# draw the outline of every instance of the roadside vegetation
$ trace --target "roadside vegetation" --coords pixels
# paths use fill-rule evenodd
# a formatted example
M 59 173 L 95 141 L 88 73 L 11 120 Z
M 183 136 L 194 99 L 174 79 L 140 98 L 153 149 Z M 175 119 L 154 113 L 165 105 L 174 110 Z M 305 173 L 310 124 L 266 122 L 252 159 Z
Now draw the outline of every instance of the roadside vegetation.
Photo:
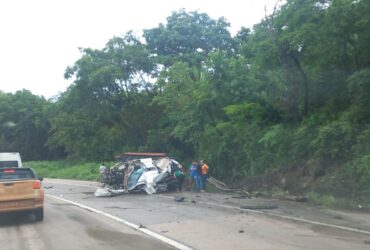
M 311 192 L 366 203 L 370 202 L 370 21 L 370 0 L 289 0 L 251 29 L 243 28 L 235 35 L 230 35 L 228 22 L 224 18 L 212 19 L 206 13 L 175 11 L 167 18 L 167 22 L 143 31 L 143 37 L 136 37 L 132 32 L 110 39 L 103 49 L 81 48 L 81 58 L 65 69 L 65 78 L 72 82 L 68 90 L 49 100 L 24 90 L 14 94 L 0 93 L 0 151 L 19 151 L 27 161 L 58 160 L 55 164 L 35 164 L 40 173 L 47 167 L 49 174 L 55 176 L 59 173 L 72 178 L 95 178 L 97 167 L 87 164 L 79 169 L 62 165 L 59 160 L 86 162 L 112 161 L 115 155 L 127 151 L 148 151 L 165 152 L 184 163 L 195 159 L 206 159 L 210 166 L 212 175 L 232 183 L 239 183 L 246 186 L 258 177 L 273 176 L 268 184 L 264 177 L 255 188 L 269 186 L 296 193 Z
M 39 176 L 46 178 L 73 179 L 80 180 L 87 180 L 96 181 L 100 180 L 99 167 L 100 163 L 69 163 L 65 161 L 31 161 L 23 164 L 27 167 L 34 168 Z

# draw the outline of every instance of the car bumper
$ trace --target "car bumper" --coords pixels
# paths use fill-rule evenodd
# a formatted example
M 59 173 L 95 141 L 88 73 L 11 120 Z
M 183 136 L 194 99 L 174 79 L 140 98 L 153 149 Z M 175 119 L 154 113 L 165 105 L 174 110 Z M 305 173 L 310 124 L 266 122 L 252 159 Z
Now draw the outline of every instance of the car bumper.
M 36 210 L 40 208 L 43 208 L 44 204 L 44 200 L 45 199 L 42 198 L 38 199 L 32 199 L 20 200 L 16 200 L 0 201 L 0 213 L 4 212 L 23 211 L 32 210 Z

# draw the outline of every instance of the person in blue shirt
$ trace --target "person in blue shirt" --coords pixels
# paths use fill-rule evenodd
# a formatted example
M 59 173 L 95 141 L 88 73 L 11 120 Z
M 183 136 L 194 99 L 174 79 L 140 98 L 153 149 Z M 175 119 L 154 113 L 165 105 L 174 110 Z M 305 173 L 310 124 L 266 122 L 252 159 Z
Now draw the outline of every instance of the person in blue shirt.
M 195 191 L 198 192 L 199 192 L 200 188 L 200 172 L 201 174 L 200 165 L 195 161 L 193 161 L 189 168 L 189 169 L 191 184 L 194 188 L 194 181 L 195 183 Z

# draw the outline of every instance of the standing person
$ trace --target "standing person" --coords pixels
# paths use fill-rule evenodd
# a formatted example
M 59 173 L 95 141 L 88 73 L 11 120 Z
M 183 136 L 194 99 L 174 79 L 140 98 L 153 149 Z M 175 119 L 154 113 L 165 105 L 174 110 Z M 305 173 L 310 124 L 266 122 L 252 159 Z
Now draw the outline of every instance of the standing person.
M 201 166 L 200 162 L 196 164 L 195 179 L 196 192 L 199 192 L 200 190 L 201 174 Z
M 100 176 L 100 180 L 102 184 L 105 184 L 105 181 L 106 177 L 105 179 L 106 175 L 105 177 L 106 173 L 106 168 L 103 162 L 100 164 L 99 170 Z
M 193 190 L 194 186 L 196 191 L 196 183 L 197 167 L 198 169 L 197 163 L 194 159 L 192 162 L 192 163 L 189 168 L 189 172 L 190 184 Z
M 201 168 L 201 173 L 202 189 L 204 191 L 206 191 L 206 181 L 208 176 L 209 166 L 203 161 L 205 160 L 201 160 L 200 162 Z
M 184 180 L 185 176 L 183 172 L 179 167 L 175 172 L 174 174 L 177 180 L 177 185 L 178 183 L 177 190 L 181 192 L 182 192 L 182 187 Z

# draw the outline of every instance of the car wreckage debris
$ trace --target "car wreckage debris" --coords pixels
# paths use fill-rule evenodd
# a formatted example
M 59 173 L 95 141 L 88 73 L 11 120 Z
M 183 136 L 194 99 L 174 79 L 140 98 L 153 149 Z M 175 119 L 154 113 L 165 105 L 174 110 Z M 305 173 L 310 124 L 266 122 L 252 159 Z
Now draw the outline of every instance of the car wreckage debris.
M 216 189 L 217 189 L 224 192 L 241 192 L 247 195 L 249 195 L 246 191 L 239 189 L 232 189 L 228 188 L 226 184 L 220 181 L 213 177 L 210 177 L 206 180 L 210 183 L 216 187 Z
M 307 202 L 308 200 L 308 198 L 304 196 L 286 196 L 282 198 L 285 200 L 300 202 Z
M 104 170 L 101 177 L 102 183 L 102 187 L 98 188 L 95 193 L 95 197 L 108 197 L 126 193 L 141 192 L 145 191 L 148 194 L 153 194 L 167 191 L 176 190 L 178 186 L 178 182 L 174 174 L 175 170 L 182 169 L 182 165 L 175 160 L 168 157 L 152 158 L 134 158 L 138 155 L 146 155 L 144 154 L 139 154 L 131 155 L 131 153 L 129 158 L 120 160 L 120 161 L 108 169 Z
M 248 195 L 240 195 L 236 196 L 232 196 L 233 199 L 243 199 L 250 198 L 248 199 L 252 198 Z
M 185 199 L 185 197 L 174 197 L 174 200 L 177 202 L 183 202 Z
M 97 197 L 109 197 L 124 194 L 126 191 L 122 189 L 117 189 L 119 190 L 112 189 L 105 187 L 103 188 L 97 188 L 97 189 L 94 194 Z
M 218 180 L 213 177 L 210 177 L 206 180 L 217 188 L 220 191 L 225 192 L 236 193 L 240 195 L 231 196 L 233 197 L 231 198 L 238 199 L 243 199 L 255 197 L 263 196 L 262 192 L 258 192 L 252 195 L 250 193 L 245 190 L 241 189 L 232 189 L 228 188 L 226 184 Z M 290 195 L 281 197 L 276 197 L 274 198 L 285 200 L 300 202 L 307 202 L 308 198 L 304 196 L 299 195 L 295 196 L 293 195 Z

